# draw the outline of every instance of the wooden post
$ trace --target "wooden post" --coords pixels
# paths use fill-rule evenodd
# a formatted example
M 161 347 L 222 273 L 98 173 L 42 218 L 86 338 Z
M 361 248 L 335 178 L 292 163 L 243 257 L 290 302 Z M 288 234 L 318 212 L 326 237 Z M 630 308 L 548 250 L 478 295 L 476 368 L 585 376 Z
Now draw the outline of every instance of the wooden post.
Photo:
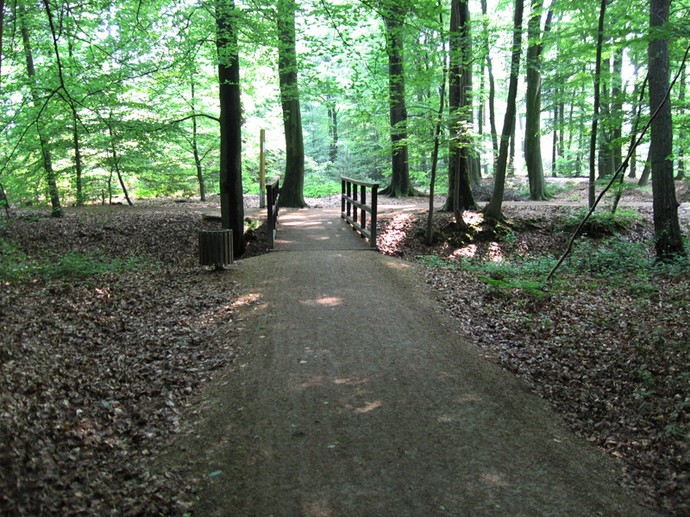
M 260 208 L 265 208 L 265 191 L 266 187 L 265 174 L 265 129 L 261 129 L 260 132 L 260 198 Z
M 377 198 L 379 185 L 374 183 L 371 188 L 371 207 L 372 211 L 370 219 L 370 246 L 377 249 L 377 218 L 378 202 Z

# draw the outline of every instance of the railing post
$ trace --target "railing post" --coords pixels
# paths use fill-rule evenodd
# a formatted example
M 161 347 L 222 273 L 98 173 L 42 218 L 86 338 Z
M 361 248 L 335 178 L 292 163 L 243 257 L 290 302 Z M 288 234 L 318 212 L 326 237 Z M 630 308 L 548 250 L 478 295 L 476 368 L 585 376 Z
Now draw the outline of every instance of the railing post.
M 361 190 L 360 201 L 362 205 L 366 205 L 366 187 L 363 183 L 361 186 Z M 364 229 L 366 229 L 366 210 L 362 209 L 360 213 L 361 213 L 361 215 L 360 226 Z
M 277 226 L 278 213 L 279 183 L 279 179 L 277 178 L 267 185 L 267 196 L 268 200 L 267 207 L 267 213 L 268 233 L 269 231 L 268 240 L 269 248 L 272 249 L 274 244 Z
M 357 183 L 352 183 L 352 218 L 355 223 L 358 221 L 358 199 L 359 189 Z
M 371 206 L 372 210 L 370 220 L 370 246 L 377 249 L 377 204 L 378 188 L 378 184 L 374 184 L 371 188 Z

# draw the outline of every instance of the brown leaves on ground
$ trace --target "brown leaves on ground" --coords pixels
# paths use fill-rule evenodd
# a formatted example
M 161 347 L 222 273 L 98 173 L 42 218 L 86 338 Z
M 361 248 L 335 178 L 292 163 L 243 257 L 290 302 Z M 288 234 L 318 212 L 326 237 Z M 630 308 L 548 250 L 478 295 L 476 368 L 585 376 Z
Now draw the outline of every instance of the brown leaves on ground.
M 110 258 L 136 256 L 148 262 L 142 269 L 82 278 L 38 280 L 0 285 L 0 444 L 0 513 L 12 515 L 147 515 L 184 513 L 193 500 L 193 481 L 183 477 L 178 470 L 161 468 L 157 456 L 173 434 L 181 431 L 184 412 L 188 412 L 203 383 L 214 376 L 216 371 L 232 362 L 236 352 L 232 337 L 238 333 L 237 296 L 231 275 L 206 271 L 196 266 L 196 230 L 212 226 L 196 211 L 131 209 L 124 208 L 68 210 L 65 218 L 58 220 L 23 213 L 5 229 L 5 235 L 32 259 L 50 260 L 69 252 L 106 254 Z
M 435 221 L 436 234 L 445 237 L 431 247 L 423 242 L 426 215 L 394 214 L 383 218 L 381 236 L 382 252 L 428 264 L 424 268 L 427 281 L 438 291 L 441 305 L 461 322 L 469 338 L 483 349 L 487 357 L 527 380 L 535 391 L 551 402 L 577 433 L 624 462 L 630 483 L 645 491 L 649 504 L 676 515 L 690 514 L 690 297 L 690 279 L 687 274 L 671 277 L 661 275 L 639 276 L 633 273 L 612 280 L 586 272 L 561 274 L 550 290 L 511 287 L 509 278 L 505 284 L 478 278 L 482 275 L 463 267 L 462 258 L 473 257 L 489 262 L 528 260 L 547 255 L 557 257 L 563 251 L 567 235 L 554 229 L 553 220 L 563 212 L 563 208 L 525 206 L 506 210 L 515 231 L 499 236 L 482 226 L 475 230 L 475 238 L 461 244 L 449 229 L 450 214 L 438 214 Z M 646 222 L 636 224 L 627 236 L 631 241 L 651 237 L 651 214 L 646 210 Z M 477 218 L 479 214 L 467 213 L 467 219 Z

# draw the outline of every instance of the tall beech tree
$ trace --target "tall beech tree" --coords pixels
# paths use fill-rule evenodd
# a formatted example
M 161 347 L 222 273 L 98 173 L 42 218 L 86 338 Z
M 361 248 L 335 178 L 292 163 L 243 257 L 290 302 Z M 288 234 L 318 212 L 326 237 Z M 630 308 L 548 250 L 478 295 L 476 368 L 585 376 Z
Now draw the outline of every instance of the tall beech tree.
M 500 143 L 492 196 L 490 201 L 484 209 L 484 213 L 487 217 L 499 220 L 503 219 L 502 205 L 505 188 L 505 181 L 508 162 L 509 144 L 515 128 L 517 90 L 520 66 L 522 37 L 522 29 L 524 5 L 522 0 L 515 0 L 513 35 L 509 84 L 507 103 Z
M 525 157 L 528 175 L 530 194 L 530 200 L 543 200 L 547 198 L 545 184 L 541 146 L 541 82 L 542 57 L 544 44 L 543 39 L 550 31 L 553 13 L 551 9 L 548 10 L 543 31 L 541 27 L 541 21 L 543 8 L 541 0 L 532 0 L 531 5 L 530 17 L 528 23 L 528 46 L 526 56 L 526 122 L 525 145 Z
M 218 57 L 220 113 L 220 195 L 222 227 L 233 230 L 233 252 L 236 257 L 242 255 L 245 250 L 244 227 L 244 210 L 242 180 L 242 142 L 241 137 L 242 115 L 240 84 L 240 71 L 238 41 L 237 37 L 238 13 L 233 0 L 215 0 L 217 28 L 216 38 Z
M 671 0 L 650 0 L 649 21 L 651 36 L 648 48 L 649 70 L 649 100 L 651 113 L 656 115 L 651 124 L 650 156 L 652 181 L 656 257 L 661 260 L 666 260 L 676 255 L 684 253 L 683 241 L 678 218 L 678 203 L 676 198 L 673 174 L 673 130 L 669 89 L 670 80 L 668 23 Z
M 298 208 L 307 207 L 304 198 L 304 145 L 298 81 L 298 70 L 295 21 L 297 6 L 295 0 L 278 0 L 277 5 L 279 83 L 286 145 L 286 167 L 281 189 L 280 202 L 281 206 Z
M 449 162 L 449 203 L 445 206 L 453 210 L 456 224 L 463 226 L 462 211 L 477 208 L 472 193 L 470 178 L 471 174 L 473 146 L 472 131 L 472 53 L 469 6 L 467 0 L 452 0 L 451 7 L 449 42 L 450 52 L 449 77 L 449 123 L 450 139 Z
M 392 172 L 390 185 L 381 192 L 393 197 L 413 196 L 415 192 L 410 181 L 409 166 L 407 111 L 405 95 L 404 54 L 404 41 L 403 34 L 404 24 L 407 12 L 407 4 L 393 1 L 387 1 L 383 7 L 382 14 L 384 20 L 388 61 L 389 102 Z

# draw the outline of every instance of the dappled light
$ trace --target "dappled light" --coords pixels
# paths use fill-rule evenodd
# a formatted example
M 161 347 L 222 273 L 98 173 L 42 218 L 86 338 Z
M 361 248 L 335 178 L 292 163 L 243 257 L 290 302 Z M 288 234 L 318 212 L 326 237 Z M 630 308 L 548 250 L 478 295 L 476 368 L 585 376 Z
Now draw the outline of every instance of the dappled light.
M 367 380 L 363 379 L 341 378 L 337 378 L 333 380 L 334 384 L 339 385 L 349 385 L 351 386 L 364 384 L 368 382 Z
M 316 299 L 304 300 L 300 300 L 300 304 L 308 306 L 335 307 L 337 307 L 341 305 L 343 301 L 341 297 L 330 297 L 326 296 L 321 298 Z
M 461 248 L 456 249 L 452 252 L 450 256 L 454 258 L 474 258 L 477 254 L 478 250 L 478 246 L 475 244 L 469 244 Z
M 504 259 L 504 254 L 499 243 L 495 242 L 492 242 L 489 244 L 488 257 L 491 262 L 502 262 Z
M 415 217 L 413 213 L 405 213 L 395 215 L 387 226 L 384 231 L 380 232 L 377 241 L 379 248 L 388 254 L 394 255 L 398 254 L 398 250 L 404 241 L 408 238 L 407 229 L 411 224 Z
M 508 482 L 505 480 L 504 476 L 498 473 L 494 472 L 486 472 L 481 475 L 481 479 L 488 485 L 492 487 L 503 487 L 508 486 Z
M 313 500 L 305 501 L 302 506 L 303 510 L 303 514 L 307 516 L 324 517 L 330 517 L 335 515 L 331 507 L 327 501 L 318 499 L 320 500 Z
M 364 406 L 354 409 L 355 413 L 360 414 L 365 414 L 380 408 L 384 406 L 381 400 L 377 400 L 372 402 L 367 402 Z

